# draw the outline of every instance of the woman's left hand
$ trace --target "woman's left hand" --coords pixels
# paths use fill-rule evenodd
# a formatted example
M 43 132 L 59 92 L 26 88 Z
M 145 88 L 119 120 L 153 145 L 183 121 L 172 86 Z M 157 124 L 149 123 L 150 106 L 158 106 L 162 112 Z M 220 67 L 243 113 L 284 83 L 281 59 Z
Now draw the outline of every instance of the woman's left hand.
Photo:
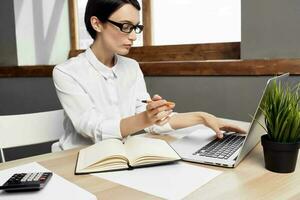
M 232 124 L 229 124 L 225 122 L 213 115 L 208 113 L 202 112 L 201 111 L 200 115 L 204 125 L 210 128 L 215 131 L 218 138 L 223 138 L 223 132 L 221 131 L 231 132 L 235 132 L 244 134 L 246 133 L 245 130 L 244 130 L 237 126 Z

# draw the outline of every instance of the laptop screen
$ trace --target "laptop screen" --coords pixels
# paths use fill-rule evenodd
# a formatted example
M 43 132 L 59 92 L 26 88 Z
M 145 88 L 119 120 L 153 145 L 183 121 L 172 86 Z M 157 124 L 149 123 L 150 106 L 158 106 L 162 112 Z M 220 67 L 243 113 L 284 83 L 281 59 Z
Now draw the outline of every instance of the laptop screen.
M 271 78 L 267 81 L 266 86 L 261 97 L 255 112 L 250 126 L 248 130 L 248 133 L 243 145 L 240 153 L 235 164 L 236 165 L 240 162 L 241 162 L 244 157 L 249 153 L 249 151 L 253 149 L 259 141 L 261 136 L 265 134 L 265 130 L 260 126 L 258 122 L 259 122 L 264 125 L 264 117 L 260 109 L 261 105 L 261 104 L 268 89 L 274 82 L 284 82 L 288 79 L 289 73 L 285 73 L 285 74 L 275 77 Z

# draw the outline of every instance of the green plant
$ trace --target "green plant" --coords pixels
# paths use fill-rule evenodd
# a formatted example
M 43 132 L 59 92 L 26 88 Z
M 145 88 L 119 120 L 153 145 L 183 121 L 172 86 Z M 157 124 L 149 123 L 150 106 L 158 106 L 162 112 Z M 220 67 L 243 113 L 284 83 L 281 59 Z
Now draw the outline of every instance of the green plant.
M 289 85 L 284 86 L 280 83 L 273 82 L 268 89 L 262 103 L 262 105 L 260 108 L 265 117 L 265 122 L 266 128 L 263 126 L 267 133 L 270 140 L 278 142 L 289 143 L 294 143 L 300 141 L 300 112 L 299 103 L 300 99 L 299 92 L 299 84 L 293 87 Z

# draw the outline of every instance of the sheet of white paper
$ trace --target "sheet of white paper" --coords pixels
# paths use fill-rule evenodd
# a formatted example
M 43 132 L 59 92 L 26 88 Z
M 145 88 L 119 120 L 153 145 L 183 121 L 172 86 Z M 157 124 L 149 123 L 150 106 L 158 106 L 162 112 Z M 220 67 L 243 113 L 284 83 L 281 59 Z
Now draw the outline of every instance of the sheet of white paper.
M 169 199 L 182 199 L 186 196 L 211 180 L 222 173 L 221 171 L 213 170 L 180 162 L 175 164 L 165 165 L 143 168 L 138 168 L 131 170 L 111 172 L 92 174 L 95 176 L 106 179 L 113 182 L 133 188 L 137 190 L 157 196 L 162 198 Z
M 27 192 L 13 193 L 7 193 L 3 191 L 0 192 L 0 200 L 51 200 L 58 199 L 87 200 L 97 200 L 96 196 L 90 193 L 76 185 L 53 173 L 53 175 L 47 184 L 44 188 L 38 191 Z M 14 173 L 31 172 L 42 172 L 51 171 L 36 163 L 36 162 L 31 163 L 12 168 L 0 171 L 0 184 L 3 185 Z

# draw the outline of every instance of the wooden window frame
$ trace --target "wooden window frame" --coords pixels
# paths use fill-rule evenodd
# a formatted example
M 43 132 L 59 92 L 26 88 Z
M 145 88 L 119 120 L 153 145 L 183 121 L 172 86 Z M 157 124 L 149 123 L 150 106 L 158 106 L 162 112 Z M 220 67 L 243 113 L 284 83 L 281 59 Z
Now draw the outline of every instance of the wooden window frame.
M 259 60 L 240 60 L 240 43 L 199 44 L 181 45 L 152 46 L 152 0 L 142 0 L 143 6 L 143 24 L 145 25 L 145 29 L 143 32 L 143 47 L 136 47 L 132 48 L 128 56 L 137 60 L 140 64 L 141 68 L 146 76 L 199 76 L 203 75 L 218 76 L 226 75 L 230 76 L 275 75 L 289 72 L 293 75 L 300 75 L 300 59 L 281 59 Z M 74 9 L 70 13 L 70 27 L 72 31 L 71 38 L 73 44 L 70 46 L 78 47 L 78 29 L 76 23 L 77 23 L 76 4 L 77 0 L 69 0 L 70 9 Z M 83 51 L 76 48 L 70 49 L 70 57 L 78 55 L 79 53 Z M 157 52 L 161 53 L 160 57 Z
M 143 24 L 146 26 L 143 37 L 144 47 L 133 47 L 128 56 L 133 58 L 138 61 L 145 76 L 269 76 L 276 75 L 288 72 L 292 75 L 300 75 L 300 59 L 280 59 L 258 60 L 240 60 L 240 43 L 197 44 L 183 45 L 152 46 L 152 37 L 151 14 L 152 3 L 151 0 L 143 0 Z M 10 66 L 4 66 L 0 67 L 0 77 L 51 77 L 54 65 L 37 65 L 35 66 L 18 66 L 14 67 Z M 77 11 L 77 0 L 68 0 L 69 9 L 70 37 L 70 57 L 75 56 L 85 50 L 79 50 L 78 24 Z

